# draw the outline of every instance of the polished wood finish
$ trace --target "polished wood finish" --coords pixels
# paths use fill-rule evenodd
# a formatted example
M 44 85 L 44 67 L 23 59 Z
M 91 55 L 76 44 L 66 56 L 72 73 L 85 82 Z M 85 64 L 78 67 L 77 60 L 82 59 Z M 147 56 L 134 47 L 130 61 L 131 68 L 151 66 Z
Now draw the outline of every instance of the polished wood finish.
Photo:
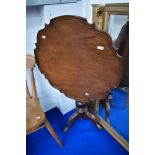
M 124 108 L 126 108 L 128 106 L 129 102 L 129 92 L 125 87 L 129 86 L 129 22 L 127 22 L 122 28 L 117 39 L 116 40 L 115 45 L 118 49 L 118 53 L 121 57 L 122 55 L 123 68 L 123 72 L 121 82 L 118 88 L 119 89 L 125 93 L 127 94 L 126 103 L 125 101 Z M 100 125 L 101 125 L 118 141 L 128 152 L 129 150 L 129 143 L 116 131 L 109 125 L 99 116 L 97 114 L 96 118 Z M 112 96 L 110 93 L 108 96 L 109 103 L 111 99 L 112 101 Z M 116 103 L 112 102 L 110 102 L 114 105 Z M 99 101 L 98 103 L 95 104 L 99 104 Z
M 92 100 L 94 101 L 97 99 L 104 98 L 115 86 L 119 85 L 122 69 L 121 65 L 121 61 L 112 45 L 112 41 L 110 37 L 107 33 L 96 30 L 94 26 L 87 23 L 86 19 L 80 17 L 72 16 L 61 16 L 51 20 L 49 25 L 46 25 L 45 28 L 39 31 L 37 36 L 37 40 L 35 52 L 36 60 L 40 70 L 45 76 L 47 78 L 51 85 L 57 88 L 68 96 L 80 102 L 88 102 Z
M 26 65 L 29 70 L 30 70 L 31 82 L 32 95 L 31 97 L 30 92 L 26 83 L 26 130 L 27 134 L 29 134 L 40 128 L 41 125 L 45 125 L 51 134 L 53 136 L 60 146 L 63 146 L 62 142 L 59 139 L 56 133 L 48 121 L 41 107 L 38 99 L 37 96 L 35 82 L 33 71 L 33 70 L 35 63 L 35 58 L 33 56 L 29 55 L 27 55 L 26 58 Z
M 83 120 L 81 119 L 87 118 L 91 120 L 97 127 L 98 129 L 102 129 L 101 125 L 96 121 L 96 119 L 95 114 L 89 111 L 88 108 L 88 104 L 90 103 L 86 103 L 76 102 L 76 113 L 75 113 L 69 118 L 68 125 L 64 130 L 66 132 L 72 125 L 75 120 L 79 119 Z
M 78 118 L 88 118 L 96 124 L 98 128 L 100 128 L 95 116 L 92 112 L 88 111 L 88 105 L 90 102 L 95 103 L 95 101 L 106 97 L 112 89 L 118 85 L 120 81 L 122 70 L 122 63 L 120 58 L 118 57 L 117 52 L 113 47 L 111 38 L 107 33 L 96 30 L 94 25 L 89 25 L 85 18 L 74 16 L 61 16 L 55 18 L 51 20 L 49 25 L 45 25 L 45 28 L 38 32 L 35 53 L 37 63 L 40 70 L 45 76 L 47 78 L 51 85 L 57 88 L 66 95 L 76 100 L 76 104 L 77 110 L 75 114 L 70 117 L 68 125 L 65 129 L 66 130 L 70 127 L 73 122 Z

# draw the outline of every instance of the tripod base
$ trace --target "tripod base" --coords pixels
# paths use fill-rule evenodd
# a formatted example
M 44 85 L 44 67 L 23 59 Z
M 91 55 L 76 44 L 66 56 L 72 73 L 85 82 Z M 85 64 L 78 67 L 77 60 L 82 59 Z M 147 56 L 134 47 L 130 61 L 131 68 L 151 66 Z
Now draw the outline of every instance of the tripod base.
M 94 114 L 88 111 L 88 104 L 86 103 L 76 102 L 76 112 L 69 118 L 68 125 L 64 130 L 65 133 L 72 125 L 75 120 L 80 119 L 88 118 L 89 119 L 97 126 L 97 128 L 101 130 L 102 129 L 103 129 L 101 125 L 98 123 Z

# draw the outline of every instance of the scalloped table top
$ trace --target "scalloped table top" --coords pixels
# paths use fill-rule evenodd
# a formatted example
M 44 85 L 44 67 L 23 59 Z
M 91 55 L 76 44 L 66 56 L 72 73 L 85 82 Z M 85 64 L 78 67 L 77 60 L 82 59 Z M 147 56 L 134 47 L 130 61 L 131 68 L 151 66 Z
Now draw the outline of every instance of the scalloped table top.
M 37 36 L 37 40 L 35 52 L 36 61 L 40 70 L 45 76 L 53 87 L 57 88 L 67 96 L 81 102 L 87 102 L 93 100 L 104 98 L 113 88 L 119 84 L 121 78 L 122 68 L 121 61 L 117 54 L 116 50 L 113 48 L 112 41 L 110 37 L 107 33 L 96 30 L 94 26 L 87 23 L 86 19 L 81 17 L 73 16 L 61 16 L 51 20 L 49 25 L 46 25 L 45 28 L 39 31 Z

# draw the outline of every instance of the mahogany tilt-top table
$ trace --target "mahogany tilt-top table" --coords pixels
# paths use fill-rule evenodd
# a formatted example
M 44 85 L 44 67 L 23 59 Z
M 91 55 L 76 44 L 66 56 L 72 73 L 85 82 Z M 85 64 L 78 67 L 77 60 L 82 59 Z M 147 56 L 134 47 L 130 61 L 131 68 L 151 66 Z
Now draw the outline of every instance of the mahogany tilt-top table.
M 45 25 L 45 28 L 39 31 L 37 36 L 37 40 L 35 52 L 36 61 L 40 70 L 45 76 L 53 87 L 57 88 L 67 96 L 72 98 L 76 100 L 77 111 L 74 115 L 70 117 L 68 127 L 70 127 L 74 120 L 78 118 L 83 118 L 85 117 L 90 118 L 96 125 L 96 120 L 94 114 L 88 111 L 88 102 L 94 102 L 99 99 L 103 99 L 115 86 L 119 85 L 121 78 L 122 68 L 121 61 L 116 51 L 113 47 L 111 38 L 107 33 L 99 31 L 95 29 L 94 25 L 89 24 L 84 18 L 75 16 L 61 16 L 55 18 L 51 20 L 49 25 Z

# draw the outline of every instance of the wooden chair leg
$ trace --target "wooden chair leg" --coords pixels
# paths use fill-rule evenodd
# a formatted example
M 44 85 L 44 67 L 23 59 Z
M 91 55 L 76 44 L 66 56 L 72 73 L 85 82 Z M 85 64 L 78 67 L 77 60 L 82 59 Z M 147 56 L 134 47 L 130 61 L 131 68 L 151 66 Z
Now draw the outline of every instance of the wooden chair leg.
M 46 117 L 45 121 L 45 125 L 48 130 L 50 133 L 54 138 L 60 146 L 63 146 L 62 142 L 60 140 L 57 135 L 55 131 L 52 127 Z

